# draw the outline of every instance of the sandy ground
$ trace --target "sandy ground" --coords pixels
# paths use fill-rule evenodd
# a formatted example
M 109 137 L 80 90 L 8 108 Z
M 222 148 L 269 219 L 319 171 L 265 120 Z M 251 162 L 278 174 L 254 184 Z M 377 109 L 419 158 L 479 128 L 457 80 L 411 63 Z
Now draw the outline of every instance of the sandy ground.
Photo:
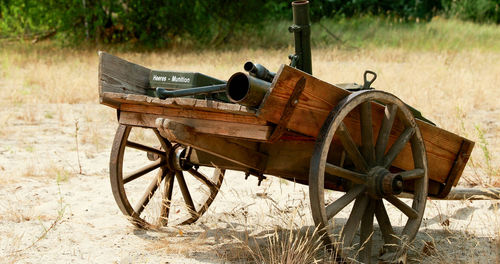
M 228 172 L 218 196 L 206 214 L 196 223 L 190 226 L 171 227 L 158 231 L 146 231 L 134 228 L 120 212 L 112 196 L 108 173 L 109 152 L 117 124 L 114 111 L 98 104 L 68 105 L 54 104 L 32 106 L 26 105 L 0 108 L 0 262 L 37 263 L 243 263 L 251 260 L 251 255 L 240 242 L 249 238 L 263 241 L 266 234 L 289 228 L 296 230 L 312 226 L 307 187 L 271 177 L 258 186 L 255 177 L 245 181 L 243 173 Z M 497 202 L 485 201 L 428 201 L 425 216 L 418 236 L 409 253 L 410 263 L 500 263 L 500 220 Z M 436 252 L 424 249 L 424 242 L 436 248 Z

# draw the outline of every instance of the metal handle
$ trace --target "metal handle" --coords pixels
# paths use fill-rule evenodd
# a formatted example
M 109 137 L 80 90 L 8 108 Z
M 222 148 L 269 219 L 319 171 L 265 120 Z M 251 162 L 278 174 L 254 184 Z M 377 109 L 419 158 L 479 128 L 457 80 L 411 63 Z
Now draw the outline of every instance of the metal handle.
M 364 73 L 364 80 L 363 89 L 372 89 L 371 87 L 372 83 L 376 80 L 377 76 L 378 75 L 374 72 L 369 70 L 366 70 Z M 368 74 L 374 75 L 373 76 L 373 77 L 369 82 L 368 79 Z

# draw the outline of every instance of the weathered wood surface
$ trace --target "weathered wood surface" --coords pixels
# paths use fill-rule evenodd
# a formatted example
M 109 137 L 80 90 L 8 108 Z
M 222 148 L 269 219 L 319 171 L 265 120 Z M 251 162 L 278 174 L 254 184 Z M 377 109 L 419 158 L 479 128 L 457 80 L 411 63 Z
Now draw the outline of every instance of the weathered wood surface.
M 99 52 L 100 63 L 99 66 L 99 94 L 101 103 L 123 111 L 156 115 L 167 117 L 184 118 L 227 122 L 231 123 L 229 124 L 214 122 L 212 128 L 216 125 L 223 127 L 227 125 L 229 129 L 217 131 L 224 135 L 236 129 L 234 123 L 246 124 L 259 126 L 249 130 L 258 133 L 254 136 L 246 135 L 257 140 L 266 140 L 263 138 L 270 128 L 269 128 L 266 121 L 260 119 L 255 116 L 255 110 L 240 105 L 200 99 L 188 98 L 171 98 L 164 100 L 146 95 L 148 90 L 150 89 L 149 80 L 150 69 L 140 66 L 104 52 Z M 137 118 L 136 123 L 143 122 L 141 115 L 136 115 Z M 128 123 L 133 122 L 129 118 Z M 237 133 L 235 136 L 242 135 Z M 143 124 L 142 126 L 151 126 Z
M 119 109 L 123 111 L 130 112 L 159 115 L 163 117 L 171 117 L 190 118 L 199 119 L 220 121 L 229 122 L 234 122 L 247 124 L 260 125 L 266 125 L 268 122 L 259 118 L 254 115 L 241 115 L 233 113 L 227 112 L 216 112 L 204 111 L 203 109 L 191 108 L 187 109 L 179 108 L 171 108 L 167 107 L 151 106 L 134 104 L 130 104 L 121 104 Z
M 146 94 L 146 89 L 150 89 L 149 82 L 149 75 L 151 70 L 142 66 L 124 60 L 104 52 L 100 51 L 99 54 L 99 68 L 98 77 L 100 101 L 104 104 L 114 105 L 113 101 L 108 101 L 104 94 L 108 92 L 127 94 Z
M 288 129 L 311 136 L 316 137 L 328 114 L 341 100 L 351 93 L 342 89 L 288 66 L 284 66 L 277 73 L 278 77 L 274 80 L 270 91 L 266 96 L 258 113 L 259 117 L 273 123 L 279 123 L 286 104 L 298 80 L 302 77 L 306 77 L 306 86 L 300 97 L 293 115 L 288 123 Z M 452 133 L 419 120 L 416 121 L 422 133 L 425 143 L 429 167 L 429 178 L 442 183 L 447 182 L 448 177 L 459 177 L 467 160 L 473 147 L 473 142 Z M 360 126 L 359 111 L 353 111 L 344 121 L 355 141 L 360 144 Z M 411 150 L 408 144 L 396 159 L 394 164 L 401 169 L 408 170 L 413 166 Z M 372 102 L 373 116 L 373 125 L 374 137 L 377 136 L 383 116 L 384 106 Z M 397 119 L 389 139 L 389 147 L 403 131 L 403 126 Z M 470 142 L 470 147 L 460 154 L 460 147 L 464 141 Z M 457 157 L 463 161 L 456 165 Z M 456 169 L 455 165 L 461 166 Z
M 167 119 L 157 119 L 157 123 L 156 125 L 162 136 L 166 138 L 170 141 L 177 142 L 184 145 L 190 146 L 208 153 L 228 160 L 241 166 L 259 171 L 263 171 L 265 169 L 267 160 L 267 155 L 255 149 L 246 146 L 240 143 L 241 140 L 234 140 L 195 132 L 192 127 Z
M 260 141 L 264 141 L 268 139 L 273 129 L 271 126 L 246 124 L 242 123 L 220 121 L 214 120 L 188 118 L 170 117 L 168 119 L 185 125 L 193 128 L 196 133 L 212 134 L 221 136 L 245 139 Z M 119 122 L 122 124 L 144 127 L 155 127 L 156 121 L 158 119 L 164 119 L 164 117 L 159 115 L 128 112 L 120 112 Z
M 155 106 L 172 108 L 193 109 L 197 109 L 212 112 L 229 112 L 236 113 L 240 115 L 255 115 L 255 110 L 236 104 L 227 103 L 203 99 L 187 98 L 173 98 L 161 99 L 145 95 L 108 92 L 103 92 L 102 97 L 110 101 L 116 102 L 115 108 L 119 108 L 119 104 L 133 104 L 147 106 Z
M 309 168 L 310 161 L 314 147 L 315 141 L 300 141 L 292 140 L 288 141 L 284 140 L 279 140 L 273 143 L 260 143 L 259 150 L 267 154 L 268 158 L 264 173 L 280 177 L 299 179 L 303 182 L 308 182 Z
M 248 124 L 236 122 L 229 122 L 213 120 L 177 117 L 168 117 L 168 119 L 193 127 L 197 133 L 215 134 L 225 136 L 247 139 L 254 139 L 259 141 L 266 140 L 273 129 L 273 127 L 269 125 L 252 124 Z M 134 126 L 145 127 L 156 128 L 156 119 L 166 117 L 162 115 L 121 111 L 119 118 L 119 123 Z
M 489 188 L 475 187 L 471 188 L 457 187 L 452 189 L 446 197 L 432 197 L 433 200 L 500 200 L 500 188 Z M 412 199 L 413 195 L 409 193 L 403 193 L 397 196 L 399 197 Z

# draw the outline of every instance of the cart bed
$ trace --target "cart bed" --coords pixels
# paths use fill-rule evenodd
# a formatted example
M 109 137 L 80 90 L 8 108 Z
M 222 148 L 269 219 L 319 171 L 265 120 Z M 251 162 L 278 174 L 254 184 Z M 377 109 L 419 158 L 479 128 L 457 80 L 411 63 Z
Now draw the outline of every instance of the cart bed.
M 166 118 L 190 127 L 197 133 L 210 134 L 215 137 L 219 136 L 268 143 L 277 125 L 282 126 L 288 130 L 302 134 L 306 138 L 315 139 L 329 112 L 344 98 L 350 94 L 350 92 L 320 80 L 296 69 L 286 66 L 280 68 L 264 101 L 258 110 L 235 104 L 189 98 L 171 98 L 164 100 L 149 96 L 151 88 L 149 84 L 149 75 L 151 70 L 100 51 L 99 80 L 99 94 L 101 103 L 117 109 L 120 123 L 134 126 L 153 127 L 162 126 L 155 123 Z M 458 181 L 473 148 L 474 142 L 420 120 L 417 121 L 425 142 L 429 168 L 429 196 L 444 197 Z M 298 99 L 297 105 L 292 109 L 285 109 L 298 81 L 305 77 L 306 84 Z M 397 167 L 404 170 L 411 169 L 407 156 L 411 161 L 411 149 L 407 146 L 403 153 L 394 161 Z M 345 123 L 353 133 L 353 138 L 359 142 L 359 117 L 351 115 Z M 383 106 L 373 103 L 374 131 L 378 131 L 383 115 Z M 288 111 L 292 111 L 290 118 L 283 123 L 283 114 Z M 390 141 L 394 141 L 399 135 L 395 133 L 390 135 Z M 393 125 L 398 126 L 397 122 Z

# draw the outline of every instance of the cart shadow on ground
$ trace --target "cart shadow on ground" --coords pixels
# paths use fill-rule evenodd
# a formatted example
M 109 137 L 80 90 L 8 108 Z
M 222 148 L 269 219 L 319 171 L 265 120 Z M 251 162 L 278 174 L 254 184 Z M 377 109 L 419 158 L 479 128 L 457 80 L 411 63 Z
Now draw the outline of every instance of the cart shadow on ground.
M 165 254 L 176 254 L 205 263 L 277 263 L 270 261 L 271 256 L 283 255 L 300 254 L 302 258 L 307 254 L 313 254 L 319 263 L 334 263 L 335 255 L 321 246 L 320 238 L 315 234 L 315 227 L 310 225 L 297 228 L 288 229 L 277 226 L 273 227 L 252 226 L 234 222 L 228 223 L 221 223 L 221 227 L 212 228 L 202 224 L 196 224 L 190 227 L 171 227 L 158 230 L 147 230 L 135 229 L 133 233 L 138 237 L 149 242 L 150 250 L 158 250 Z M 473 262 L 480 263 L 499 261 L 500 241 L 490 237 L 474 235 L 466 230 L 454 230 L 442 224 L 440 228 L 422 227 L 417 235 L 415 241 L 408 246 L 408 263 L 435 263 L 436 261 L 444 263 L 469 263 Z M 375 224 L 373 236 L 375 242 L 372 254 L 376 254 L 380 247 L 375 241 L 382 241 L 381 233 L 379 227 Z M 458 216 L 463 217 L 473 213 L 473 208 L 461 210 Z M 427 225 L 440 221 L 440 215 L 430 219 L 426 219 Z M 337 218 L 337 224 L 348 220 L 344 218 Z M 401 232 L 402 228 L 395 227 L 395 233 Z

